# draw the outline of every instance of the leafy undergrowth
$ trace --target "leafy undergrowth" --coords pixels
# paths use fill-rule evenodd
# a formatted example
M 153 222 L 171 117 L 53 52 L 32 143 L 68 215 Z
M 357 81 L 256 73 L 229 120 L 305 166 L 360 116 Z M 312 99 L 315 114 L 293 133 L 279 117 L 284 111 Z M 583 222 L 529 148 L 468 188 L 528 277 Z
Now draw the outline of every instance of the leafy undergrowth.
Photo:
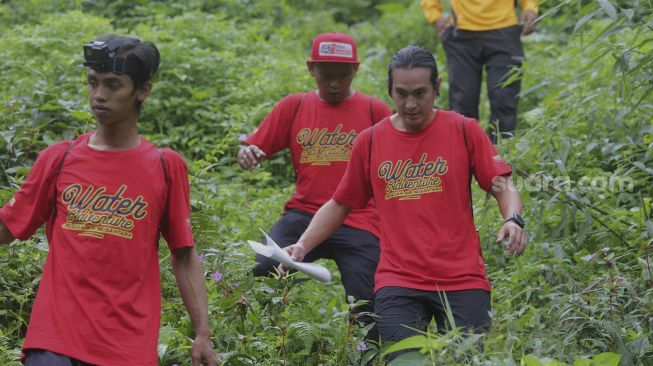
M 298 274 L 280 278 L 256 279 L 250 275 L 254 256 L 245 241 L 260 239 L 258 228 L 269 229 L 292 192 L 293 173 L 285 153 L 266 162 L 259 171 L 242 173 L 233 160 L 239 134 L 252 130 L 280 97 L 313 85 L 303 63 L 313 34 L 325 30 L 348 30 L 358 41 L 363 63 L 353 87 L 388 100 L 385 91 L 385 68 L 393 51 L 409 43 L 422 44 L 437 53 L 446 88 L 446 62 L 416 1 L 204 1 L 32 1 L 0 3 L 0 21 L 5 27 L 0 55 L 0 130 L 4 143 L 0 145 L 0 202 L 7 202 L 20 184 L 38 152 L 51 143 L 93 128 L 93 120 L 85 101 L 84 71 L 79 62 L 81 44 L 101 33 L 133 34 L 158 44 L 164 62 L 139 124 L 145 137 L 178 150 L 190 161 L 193 223 L 209 292 L 209 310 L 216 348 L 227 365 L 336 365 L 385 364 L 380 355 L 399 349 L 419 348 L 396 359 L 390 365 L 653 365 L 653 223 L 652 219 L 653 175 L 653 46 L 651 6 L 649 1 L 543 2 L 539 32 L 524 39 L 528 57 L 523 81 L 518 138 L 499 142 L 500 153 L 511 163 L 524 204 L 530 243 L 524 256 L 512 259 L 494 240 L 500 223 L 495 202 L 475 186 L 475 216 L 493 289 L 493 327 L 486 336 L 468 337 L 455 330 L 443 335 L 433 330 L 394 345 L 361 342 L 366 329 L 351 325 L 350 310 L 357 303 L 345 300 L 334 263 L 324 262 L 335 275 L 333 284 L 322 284 Z M 15 242 L 0 249 L 0 364 L 16 365 L 47 248 L 42 232 L 27 242 Z M 176 288 L 166 248 L 161 250 L 163 306 L 159 351 L 161 365 L 189 365 L 189 348 L 194 333 Z

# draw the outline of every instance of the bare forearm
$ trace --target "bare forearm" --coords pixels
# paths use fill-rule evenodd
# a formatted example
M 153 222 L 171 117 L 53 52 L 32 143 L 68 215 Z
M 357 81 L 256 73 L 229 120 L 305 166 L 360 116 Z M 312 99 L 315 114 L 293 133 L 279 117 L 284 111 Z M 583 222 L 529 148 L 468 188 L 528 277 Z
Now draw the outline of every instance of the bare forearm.
M 501 213 L 505 221 L 498 233 L 496 243 L 506 240 L 505 244 L 511 255 L 521 255 L 524 251 L 528 242 L 528 238 L 524 229 L 524 222 L 512 215 L 517 214 L 521 216 L 522 212 L 522 207 L 518 192 L 512 183 L 509 177 L 503 176 L 495 179 L 490 192 L 497 200 Z
M 520 198 L 516 188 L 513 184 L 509 177 L 503 176 L 496 178 L 490 191 L 490 192 L 497 201 L 501 213 L 503 218 L 507 218 L 513 214 L 522 214 L 522 206 Z
M 2 221 L 0 219 L 0 245 L 7 244 L 14 240 L 15 238 Z
M 173 254 L 172 264 L 178 287 L 182 298 L 190 317 L 197 336 L 210 337 L 210 331 L 208 323 L 208 309 L 205 282 L 197 252 L 194 248 L 181 248 L 176 250 Z
M 341 226 L 351 210 L 351 207 L 340 204 L 332 199 L 331 199 L 319 209 L 311 221 L 307 229 L 302 235 L 297 243 L 303 246 L 307 251 L 310 251 L 328 238 L 337 228 Z

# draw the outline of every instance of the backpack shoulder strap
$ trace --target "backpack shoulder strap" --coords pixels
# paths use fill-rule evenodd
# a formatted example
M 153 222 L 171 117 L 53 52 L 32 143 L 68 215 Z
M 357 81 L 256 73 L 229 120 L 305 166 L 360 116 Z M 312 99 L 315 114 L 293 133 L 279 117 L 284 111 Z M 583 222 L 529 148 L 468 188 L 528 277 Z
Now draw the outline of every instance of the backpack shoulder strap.
M 159 148 L 157 148 L 158 154 L 159 152 L 159 157 L 162 168 L 163 173 L 166 185 L 169 179 L 168 172 L 167 174 L 167 169 L 165 163 L 164 157 L 164 153 L 163 149 Z
M 371 163 L 372 147 L 373 137 L 374 127 L 373 125 L 370 129 L 369 147 L 368 162 L 368 167 L 369 165 L 371 170 Z
M 57 179 L 62 169 L 65 161 L 73 145 L 74 141 L 74 139 L 70 141 L 59 163 L 56 173 Z
M 373 97 L 371 96 L 370 95 L 369 100 L 369 101 L 370 114 L 371 122 L 372 127 L 375 123 L 376 122 L 374 117 L 373 106 Z
M 369 148 L 368 157 L 368 167 L 367 172 L 369 176 L 369 180 L 371 186 L 372 183 L 372 177 L 374 176 L 373 172 L 372 161 L 371 163 L 372 155 L 373 141 L 374 131 L 376 127 L 376 125 L 374 125 L 369 128 L 370 131 L 369 140 L 368 150 Z
M 290 130 L 288 131 L 292 131 L 293 126 L 294 128 L 295 121 L 297 117 L 299 110 L 302 105 L 307 93 L 303 93 L 295 109 L 292 120 L 291 121 Z
M 469 122 L 468 118 L 462 115 L 461 116 L 460 121 L 463 140 L 464 145 L 468 160 L 469 165 L 470 173 L 474 172 L 473 171 L 471 164 L 471 157 L 469 152 L 469 148 L 467 140 L 466 131 L 466 126 Z M 471 175 L 470 176 L 470 181 L 471 179 Z
M 301 106 L 302 106 L 304 100 L 306 95 L 306 93 L 303 93 L 295 109 L 291 123 L 293 126 L 295 121 Z
M 161 164 L 162 170 L 164 177 L 164 184 L 166 188 L 167 193 L 166 194 L 166 198 L 170 194 L 169 191 L 170 186 L 169 181 L 169 177 L 166 166 L 164 156 L 164 149 L 157 147 L 157 151 L 159 155 L 159 159 Z M 158 224 L 158 235 L 161 235 L 161 231 L 163 226 L 163 221 L 165 213 L 162 215 Z M 168 200 L 166 200 L 164 207 L 164 211 L 168 210 Z M 158 251 L 160 245 L 158 237 L 156 241 L 156 247 Z
M 466 149 L 467 149 L 468 145 L 467 144 L 466 131 L 466 127 L 465 127 L 468 122 L 467 123 L 468 119 L 467 118 L 463 116 L 461 123 L 462 125 L 462 131 L 464 144 Z
M 52 218 L 55 218 L 57 213 L 57 200 L 58 192 L 57 188 L 59 177 L 64 165 L 64 163 L 72 148 L 74 144 L 75 139 L 70 140 L 70 141 L 59 163 L 55 174 L 54 185 L 54 207 L 52 213 Z
M 468 190 L 469 191 L 470 203 L 472 218 L 474 217 L 473 207 L 472 192 L 472 186 L 471 188 L 472 180 L 472 176 L 474 175 L 474 171 L 471 162 L 471 157 L 469 153 L 467 140 L 466 133 L 466 126 L 469 122 L 467 117 L 461 115 L 461 127 L 464 145 L 465 151 L 467 155 L 467 159 L 469 167 Z

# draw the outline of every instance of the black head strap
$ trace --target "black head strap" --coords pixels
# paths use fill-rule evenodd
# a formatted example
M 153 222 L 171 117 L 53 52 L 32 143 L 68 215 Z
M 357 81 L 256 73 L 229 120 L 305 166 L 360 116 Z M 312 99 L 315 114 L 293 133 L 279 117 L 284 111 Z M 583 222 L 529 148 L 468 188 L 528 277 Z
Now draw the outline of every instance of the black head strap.
M 141 70 L 141 63 L 137 60 L 128 58 L 124 56 L 118 56 L 118 51 L 121 46 L 127 43 L 133 42 L 138 43 L 139 41 L 134 38 L 117 38 L 109 42 L 99 41 L 93 41 L 84 45 L 84 61 L 83 65 L 91 68 L 98 72 L 112 72 L 116 74 L 126 74 L 133 75 L 138 74 Z

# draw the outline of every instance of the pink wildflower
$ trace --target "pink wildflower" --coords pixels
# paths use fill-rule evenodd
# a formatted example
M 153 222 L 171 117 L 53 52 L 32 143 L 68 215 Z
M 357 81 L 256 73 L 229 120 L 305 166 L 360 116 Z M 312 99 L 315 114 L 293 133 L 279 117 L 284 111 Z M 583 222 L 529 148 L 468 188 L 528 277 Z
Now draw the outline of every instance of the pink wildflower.
M 356 349 L 359 351 L 365 351 L 367 348 L 367 344 L 363 341 L 362 341 L 357 344 Z
M 222 273 L 221 273 L 217 271 L 212 274 L 213 279 L 217 282 L 221 281 L 221 280 L 223 277 Z

